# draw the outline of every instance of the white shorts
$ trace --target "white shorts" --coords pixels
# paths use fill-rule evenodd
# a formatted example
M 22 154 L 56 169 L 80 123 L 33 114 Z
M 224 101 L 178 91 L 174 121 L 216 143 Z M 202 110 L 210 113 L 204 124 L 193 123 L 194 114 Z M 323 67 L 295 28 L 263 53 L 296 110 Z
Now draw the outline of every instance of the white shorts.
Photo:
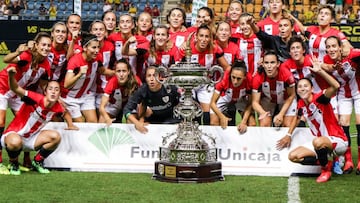
M 70 97 L 62 98 L 67 107 L 67 109 L 70 113 L 73 119 L 74 118 L 78 118 L 82 116 L 82 115 L 81 111 L 88 110 L 95 110 L 95 95 L 91 93 L 92 94 L 84 94 L 82 97 L 78 98 L 74 98 Z
M 273 103 L 266 97 L 262 97 L 260 103 L 260 104 L 265 111 L 271 113 L 271 116 L 275 116 L 276 105 L 278 105 L 279 111 L 282 108 L 283 104 L 277 104 Z M 297 103 L 295 98 L 289 107 L 285 114 L 285 116 L 296 116 L 296 113 Z
M 35 149 L 35 142 L 38 137 L 42 131 L 40 131 L 35 134 L 31 135 L 31 136 L 26 138 L 20 135 L 19 135 L 22 139 L 23 144 L 22 149 L 24 151 L 34 151 Z M 1 140 L 1 144 L 4 150 L 5 148 L 5 137 L 12 133 L 18 133 L 14 131 L 11 131 L 7 133 L 2 135 Z
M 344 140 L 338 137 L 332 136 L 327 137 L 329 138 L 332 144 L 333 148 L 333 153 L 338 156 L 343 155 L 346 151 L 348 147 L 348 141 L 344 141 Z M 301 145 L 301 146 L 306 148 L 312 151 L 316 154 L 316 152 L 313 145 L 312 141 L 310 141 Z
M 331 104 L 333 108 L 334 114 L 338 114 L 339 110 L 338 112 L 338 101 L 336 96 L 333 96 L 330 101 Z
M 195 97 L 198 102 L 199 100 L 199 103 L 210 104 L 211 100 L 214 90 L 214 86 L 206 85 L 200 85 L 200 86 L 193 89 L 192 92 L 194 99 Z
M 20 108 L 23 103 L 21 100 L 21 98 L 16 96 L 10 98 L 10 97 L 6 95 L 0 94 L 0 110 L 5 110 L 9 107 L 11 109 L 15 111 L 19 111 Z
M 339 115 L 351 115 L 352 113 L 353 106 L 354 106 L 355 112 L 356 114 L 360 114 L 360 98 L 352 99 L 354 98 L 345 98 L 338 100 L 338 107 Z

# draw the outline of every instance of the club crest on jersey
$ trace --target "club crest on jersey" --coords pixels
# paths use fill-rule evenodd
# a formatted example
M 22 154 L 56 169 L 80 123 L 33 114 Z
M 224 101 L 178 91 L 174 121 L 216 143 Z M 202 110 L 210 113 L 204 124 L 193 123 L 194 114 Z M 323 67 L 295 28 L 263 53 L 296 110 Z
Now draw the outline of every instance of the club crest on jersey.
M 162 101 L 166 103 L 169 102 L 169 96 L 164 96 L 163 98 L 162 96 Z
M 313 103 L 312 102 L 309 106 L 309 108 L 313 113 L 315 111 L 316 107 L 317 106 Z

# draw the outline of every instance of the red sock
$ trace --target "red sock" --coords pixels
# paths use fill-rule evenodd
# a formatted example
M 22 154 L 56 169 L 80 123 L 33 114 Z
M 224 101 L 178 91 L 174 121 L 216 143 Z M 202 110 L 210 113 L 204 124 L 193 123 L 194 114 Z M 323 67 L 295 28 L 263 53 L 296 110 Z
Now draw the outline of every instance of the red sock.
M 34 159 L 36 162 L 40 162 L 44 161 L 44 158 L 40 155 L 39 151 L 35 156 Z
M 345 161 L 348 162 L 352 162 L 351 147 L 348 147 L 344 155 L 345 157 Z

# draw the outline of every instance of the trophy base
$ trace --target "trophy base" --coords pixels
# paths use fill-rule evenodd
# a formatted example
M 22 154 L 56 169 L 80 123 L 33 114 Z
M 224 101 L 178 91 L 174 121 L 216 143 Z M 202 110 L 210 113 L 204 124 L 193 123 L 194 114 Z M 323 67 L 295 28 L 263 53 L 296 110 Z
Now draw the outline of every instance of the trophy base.
M 182 183 L 202 183 L 219 181 L 225 179 L 222 175 L 222 169 L 221 162 L 208 163 L 204 164 L 183 164 L 171 163 L 163 161 L 156 161 L 155 164 L 155 172 L 153 176 L 154 179 L 165 182 Z

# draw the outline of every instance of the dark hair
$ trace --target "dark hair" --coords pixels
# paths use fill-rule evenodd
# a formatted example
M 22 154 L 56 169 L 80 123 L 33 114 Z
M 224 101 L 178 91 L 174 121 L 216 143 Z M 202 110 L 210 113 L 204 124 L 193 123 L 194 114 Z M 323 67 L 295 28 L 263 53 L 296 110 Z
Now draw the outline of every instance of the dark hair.
M 117 60 L 114 65 L 114 69 L 116 69 L 117 64 L 121 63 L 126 64 L 127 69 L 129 72 L 128 78 L 124 86 L 125 88 L 124 92 L 125 96 L 129 96 L 130 95 L 139 87 L 138 84 L 137 79 L 136 81 L 135 76 L 133 72 L 132 73 L 132 68 L 128 61 L 126 59 L 122 58 L 122 59 Z
M 167 24 L 168 23 L 170 23 L 169 20 L 171 13 L 175 10 L 179 10 L 182 14 L 183 20 L 183 24 L 181 25 L 185 25 L 186 21 L 186 11 L 185 13 L 184 9 L 177 7 L 173 8 L 168 12 L 168 13 L 166 17 Z
M 306 52 L 307 47 L 305 43 L 301 37 L 302 36 L 295 35 L 291 37 L 288 42 L 287 48 L 288 52 L 290 52 L 290 48 L 292 45 L 292 44 L 297 42 L 301 44 L 302 47 L 305 51 L 304 55 Z
M 47 38 L 51 39 L 51 35 L 49 33 L 45 32 L 41 32 L 37 33 L 37 34 L 34 39 L 35 42 L 38 43 L 39 43 L 40 40 L 45 37 L 46 38 Z
M 266 57 L 264 56 L 273 55 L 276 57 L 277 62 L 279 62 L 279 58 L 275 51 L 270 49 L 271 50 L 265 50 L 264 54 L 263 55 L 263 59 Z M 263 66 L 262 65 L 258 67 L 257 72 L 260 74 L 264 73 L 265 71 Z
M 231 67 L 231 68 L 229 76 L 229 80 L 231 80 L 231 74 L 233 71 L 234 70 L 238 70 L 244 73 L 245 77 L 247 74 L 247 70 L 246 63 L 242 60 L 238 59 L 236 60 L 235 60 Z
M 117 17 L 115 12 L 111 10 L 107 10 L 105 13 L 104 11 L 101 17 L 102 20 L 104 20 L 105 16 L 109 13 L 113 13 L 115 15 L 115 19 L 117 22 Z
M 202 24 L 197 28 L 196 35 L 198 35 L 199 31 L 203 29 L 205 30 L 209 30 L 210 34 L 210 38 L 209 47 L 210 52 L 212 52 L 214 48 L 214 46 L 213 42 L 214 44 L 213 37 L 214 39 L 212 29 L 206 24 L 202 23 L 204 24 Z
M 80 15 L 76 13 L 73 13 L 69 15 L 66 19 L 66 23 L 68 23 L 69 18 L 72 16 L 76 16 L 80 18 L 80 24 L 82 24 L 82 19 Z
M 297 92 L 298 84 L 301 80 L 305 80 L 309 82 L 310 86 L 313 87 L 313 83 L 310 78 L 307 78 L 305 77 L 300 79 L 296 82 L 295 87 L 295 91 L 297 100 L 301 99 L 300 98 L 300 97 Z
M 325 41 L 325 45 L 329 39 L 335 39 L 340 47 L 341 45 L 342 47 L 342 42 L 340 38 L 336 36 L 332 35 L 332 36 L 327 37 Z
M 318 16 L 320 12 L 320 10 L 325 9 L 329 9 L 330 10 L 332 19 L 335 19 L 336 18 L 336 14 L 334 9 L 331 5 L 327 4 L 323 5 L 319 5 L 321 6 L 318 8 Z
M 94 22 L 93 20 L 89 26 L 88 31 L 91 32 L 91 30 L 94 24 L 96 23 L 100 23 L 104 25 L 105 29 L 105 31 L 107 31 L 106 28 L 106 26 L 102 20 L 94 20 Z
M 167 26 L 163 25 L 160 25 L 158 26 L 154 29 L 153 36 L 150 42 L 150 46 L 149 50 L 150 56 L 154 56 L 155 58 L 157 57 L 155 41 L 155 37 L 154 37 L 156 33 L 157 29 L 166 29 L 167 33 L 167 36 L 169 36 L 169 30 Z M 170 42 L 166 45 L 170 45 L 166 47 L 172 47 L 173 45 L 173 43 L 171 41 L 167 41 Z
M 214 13 L 212 9 L 208 7 L 204 7 L 206 6 L 202 7 L 198 10 L 198 14 L 200 10 L 205 10 L 209 15 L 212 20 L 214 19 Z
M 81 43 L 82 47 L 86 47 L 89 43 L 89 42 L 94 40 L 98 41 L 96 36 L 87 32 L 81 32 L 81 40 L 82 38 Z

